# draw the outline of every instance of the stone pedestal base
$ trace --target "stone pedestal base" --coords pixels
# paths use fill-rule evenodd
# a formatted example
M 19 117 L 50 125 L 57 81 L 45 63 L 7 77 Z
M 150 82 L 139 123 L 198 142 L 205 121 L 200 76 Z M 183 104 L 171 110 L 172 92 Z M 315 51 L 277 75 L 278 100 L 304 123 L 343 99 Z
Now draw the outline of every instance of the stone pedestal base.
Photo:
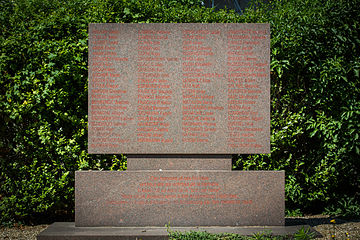
M 75 175 L 75 223 L 56 223 L 52 225 L 38 236 L 38 240 L 74 239 L 168 239 L 168 234 L 164 225 L 169 225 L 173 231 L 206 231 L 212 233 L 236 233 L 244 235 L 251 235 L 258 232 L 269 231 L 275 235 L 294 234 L 302 226 L 292 226 L 284 227 L 285 221 L 284 171 L 231 171 L 231 155 L 214 155 L 210 156 L 194 155 L 181 156 L 173 155 L 154 155 L 144 156 L 133 155 L 128 157 L 128 171 L 77 171 Z
M 124 239 L 128 240 L 132 239 L 153 240 L 169 239 L 167 229 L 166 227 L 75 227 L 74 222 L 58 222 L 51 225 L 37 236 L 37 240 L 64 240 L 62 239 L 71 240 L 98 240 L 102 239 L 111 240 L 117 240 Z M 265 232 L 266 233 L 271 233 L 271 235 L 292 235 L 303 227 L 315 233 L 316 236 L 321 237 L 319 233 L 313 230 L 307 225 L 299 225 L 295 226 L 277 226 L 255 227 L 170 227 L 171 231 L 179 231 L 183 232 L 196 231 L 205 231 L 211 233 L 234 233 L 247 236 L 251 236 L 255 233 Z
M 123 227 L 157 226 L 162 227 L 168 224 L 177 227 L 184 226 L 188 227 L 195 226 L 283 226 L 285 202 L 284 195 L 284 171 L 239 171 L 183 170 L 179 171 L 173 170 L 162 171 L 146 170 L 139 171 L 77 171 L 75 177 L 75 222 L 77 227 L 98 227 L 102 226 Z

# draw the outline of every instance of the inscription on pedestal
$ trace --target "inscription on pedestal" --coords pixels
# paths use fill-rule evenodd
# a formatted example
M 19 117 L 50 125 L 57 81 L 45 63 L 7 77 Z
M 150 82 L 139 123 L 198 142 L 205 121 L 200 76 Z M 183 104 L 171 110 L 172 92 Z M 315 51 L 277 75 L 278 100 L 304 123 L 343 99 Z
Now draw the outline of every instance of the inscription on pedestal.
M 163 154 L 168 153 L 189 154 L 270 153 L 270 79 L 269 62 L 270 32 L 269 24 L 167 24 L 90 24 L 89 29 L 89 153 L 150 153 Z
M 284 172 L 266 171 L 166 171 L 132 171 L 126 172 L 108 171 L 77 171 L 76 176 L 75 210 L 76 226 L 163 226 L 167 224 L 174 226 L 206 226 L 271 225 L 284 225 Z

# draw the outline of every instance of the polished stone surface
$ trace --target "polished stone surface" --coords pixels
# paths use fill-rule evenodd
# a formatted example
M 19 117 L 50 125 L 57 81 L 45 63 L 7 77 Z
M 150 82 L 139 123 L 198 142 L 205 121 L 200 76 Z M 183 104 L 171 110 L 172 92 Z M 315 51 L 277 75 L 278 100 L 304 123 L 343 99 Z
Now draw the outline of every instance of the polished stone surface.
M 87 239 L 92 240 L 125 240 L 136 240 L 140 239 L 145 240 L 165 240 L 169 239 L 167 229 L 166 227 L 75 227 L 74 222 L 58 222 L 51 225 L 37 236 L 37 240 L 83 240 Z M 171 231 L 189 232 L 190 231 L 205 231 L 211 233 L 234 233 L 247 236 L 250 236 L 254 234 L 263 232 L 267 233 L 271 233 L 271 235 L 292 235 L 302 228 L 309 229 L 317 236 L 322 237 L 319 233 L 315 231 L 308 225 L 299 225 L 295 226 L 277 226 L 255 227 L 221 227 L 217 226 L 205 227 L 170 227 Z
M 157 154 L 231 154 L 270 153 L 270 24 L 213 23 L 209 24 L 197 23 L 162 23 L 144 24 L 106 23 L 106 24 L 89 24 L 89 119 L 88 153 Z
M 275 226 L 284 225 L 284 210 L 285 206 L 284 191 L 284 171 L 182 171 L 144 171 L 77 171 L 75 175 L 75 218 L 76 226 L 155 226 L 163 226 L 167 224 L 174 226 L 264 226 L 270 225 Z
M 127 155 L 127 171 L 138 170 L 226 170 L 230 171 L 232 168 L 232 155 L 203 155 L 199 154 L 193 155 L 173 155 L 165 154 L 159 155 L 153 154 L 151 155 Z

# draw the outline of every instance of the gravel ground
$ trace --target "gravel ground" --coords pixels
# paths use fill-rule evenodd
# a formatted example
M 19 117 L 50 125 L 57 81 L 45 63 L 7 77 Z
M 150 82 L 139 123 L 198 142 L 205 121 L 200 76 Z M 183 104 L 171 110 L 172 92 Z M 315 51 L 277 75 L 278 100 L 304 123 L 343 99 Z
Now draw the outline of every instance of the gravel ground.
M 286 225 L 303 224 L 310 225 L 315 230 L 320 233 L 324 237 L 316 238 L 318 240 L 328 240 L 332 239 L 341 240 L 360 240 L 360 219 L 349 220 L 345 220 L 338 218 L 331 218 L 330 216 L 319 215 L 299 217 L 290 218 L 286 218 Z M 336 221 L 333 223 L 330 221 Z
M 0 239 L 13 240 L 19 240 L 17 239 L 26 240 L 36 240 L 36 236 L 42 231 L 47 228 L 48 225 L 39 225 L 35 226 L 18 226 L 10 228 L 0 228 Z
M 317 240 L 341 239 L 360 240 L 360 220 L 344 220 L 335 218 L 335 223 L 329 222 L 334 219 L 328 216 L 320 215 L 315 216 L 298 217 L 290 218 L 286 218 L 286 225 L 306 224 L 311 226 L 317 231 L 324 236 L 321 238 L 317 238 Z M 0 239 L 13 240 L 13 239 L 28 240 L 35 240 L 37 234 L 44 230 L 49 225 L 39 225 L 35 226 L 16 226 L 12 228 L 0 228 Z M 335 238 L 330 237 L 335 234 Z

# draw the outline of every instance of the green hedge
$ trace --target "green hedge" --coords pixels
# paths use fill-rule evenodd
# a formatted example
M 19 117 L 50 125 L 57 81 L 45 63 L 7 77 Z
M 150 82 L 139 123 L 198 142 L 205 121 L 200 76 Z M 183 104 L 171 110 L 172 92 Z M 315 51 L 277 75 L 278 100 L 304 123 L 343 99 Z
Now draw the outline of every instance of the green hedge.
M 267 5 L 263 5 L 245 16 L 246 21 L 271 22 L 271 96 L 272 100 L 271 117 L 271 155 L 240 156 L 236 164 L 239 169 L 284 169 L 286 173 L 287 209 L 314 212 L 325 210 L 329 213 L 351 216 L 360 216 L 360 138 L 360 80 L 359 76 L 360 66 L 360 1 L 287 1 L 274 1 Z
M 0 123 L 1 134 L 0 145 L 0 223 L 5 223 L 35 221 L 46 217 L 72 213 L 74 209 L 74 171 L 80 169 L 109 170 L 126 170 L 126 161 L 122 155 L 112 156 L 87 154 L 87 36 L 88 23 L 96 22 L 230 22 L 240 17 L 234 14 L 228 14 L 224 11 L 215 13 L 210 9 L 201 8 L 199 2 L 185 1 L 149 0 L 145 1 L 91 0 L 19 0 L 15 1 L 1 1 L 0 20 L 1 24 L 0 39 Z
M 348 213 L 360 215 L 359 202 L 359 160 L 360 98 L 359 68 L 360 64 L 359 43 L 359 3 L 355 1 L 301 1 L 290 0 L 276 1 L 266 4 L 256 3 L 256 7 L 241 16 L 231 12 L 215 11 L 201 7 L 201 1 L 187 0 L 17 0 L 12 1 L 0 0 L 0 123 L 0 223 L 5 224 L 15 222 L 27 222 L 46 217 L 74 213 L 74 171 L 81 169 L 126 170 L 126 158 L 122 155 L 87 155 L 87 29 L 90 22 L 271 22 L 272 116 L 272 155 L 242 155 L 236 158 L 234 169 L 286 169 L 286 184 L 287 206 L 290 212 L 297 209 L 324 211 L 326 206 L 333 213 Z

